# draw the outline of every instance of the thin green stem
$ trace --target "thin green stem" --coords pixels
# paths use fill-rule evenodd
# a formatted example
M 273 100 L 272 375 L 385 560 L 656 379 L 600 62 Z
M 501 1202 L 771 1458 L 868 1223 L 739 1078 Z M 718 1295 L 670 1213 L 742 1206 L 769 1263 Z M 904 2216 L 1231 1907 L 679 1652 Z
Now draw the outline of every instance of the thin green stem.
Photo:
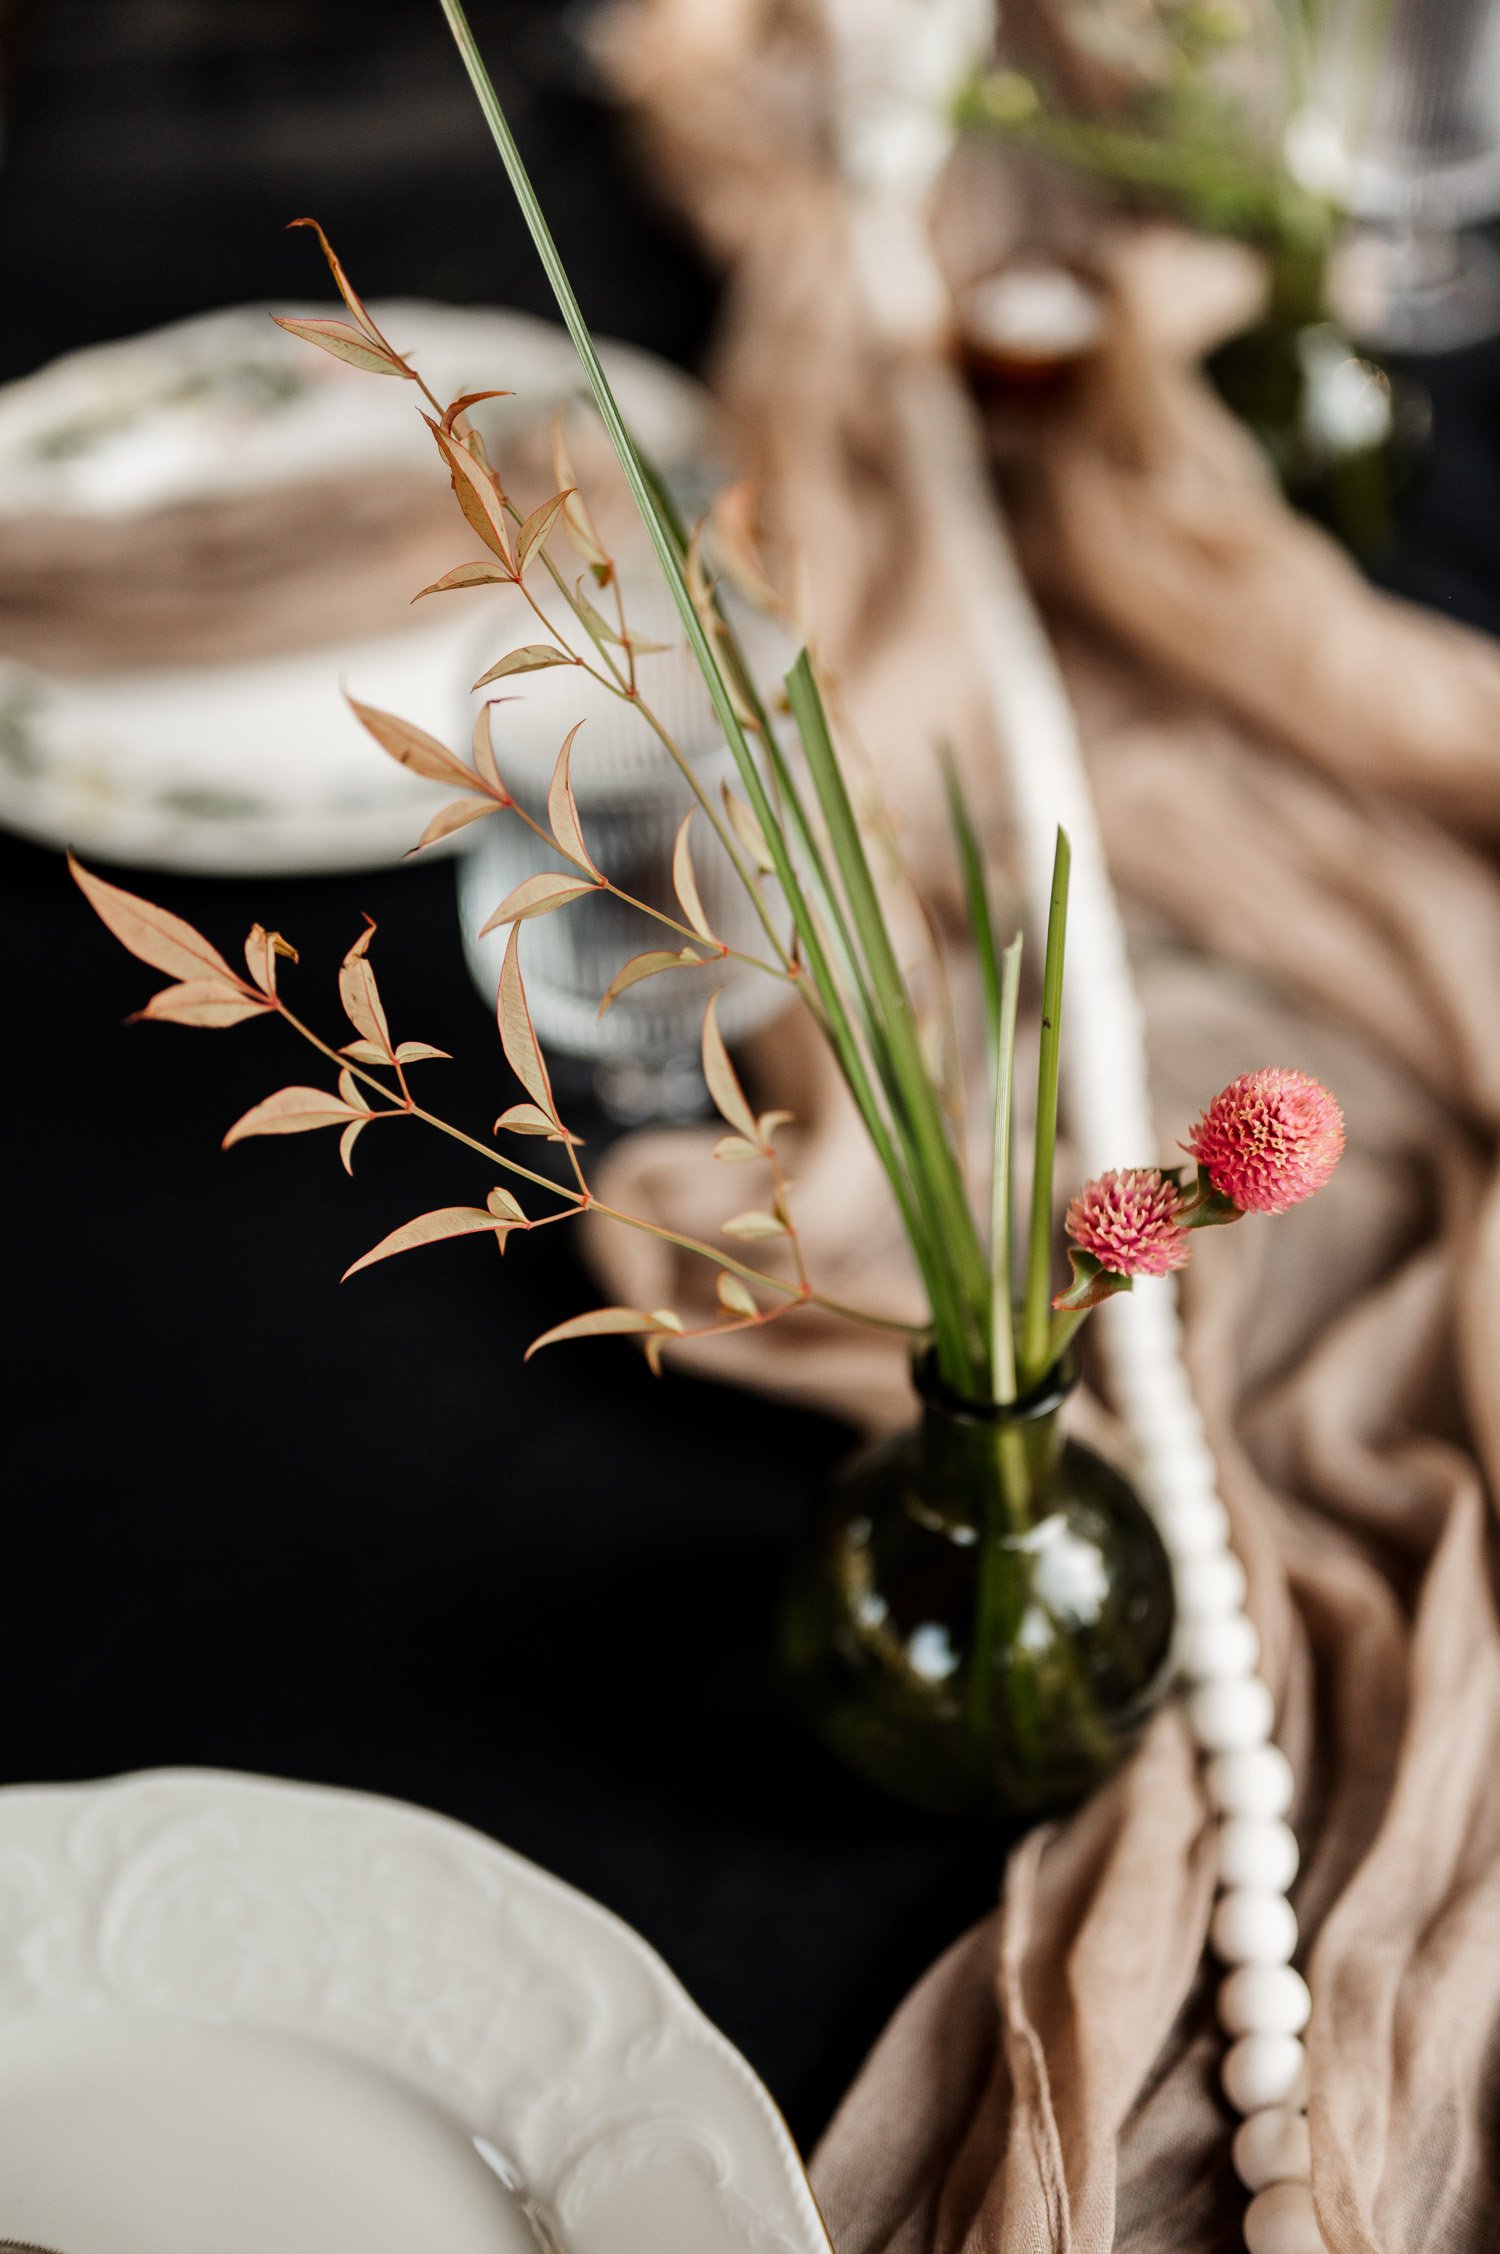
M 1023 940 L 1019 933 L 1004 951 L 1000 967 L 994 1079 L 994 1117 L 991 1188 L 991 1389 L 995 1401 L 1008 1404 L 1016 1395 L 1016 1365 L 1011 1194 L 1014 1057 Z
M 944 1371 L 950 1382 L 973 1391 L 975 1371 L 984 1359 L 978 1322 L 988 1315 L 989 1277 L 938 1098 L 921 1047 L 914 1011 L 892 944 L 852 806 L 834 750 L 808 655 L 804 650 L 786 677 L 787 691 L 844 887 L 852 923 L 860 942 L 889 1052 L 895 1102 L 911 1136 L 913 1180 L 929 1203 L 953 1274 L 954 1313 L 966 1340 L 967 1368 Z
M 1066 832 L 1058 828 L 1047 928 L 1039 1054 L 1035 1138 L 1019 1375 L 1024 1386 L 1036 1384 L 1048 1366 L 1050 1349 L 1053 1241 L 1053 1191 L 1057 1127 L 1061 1022 L 1071 850 Z

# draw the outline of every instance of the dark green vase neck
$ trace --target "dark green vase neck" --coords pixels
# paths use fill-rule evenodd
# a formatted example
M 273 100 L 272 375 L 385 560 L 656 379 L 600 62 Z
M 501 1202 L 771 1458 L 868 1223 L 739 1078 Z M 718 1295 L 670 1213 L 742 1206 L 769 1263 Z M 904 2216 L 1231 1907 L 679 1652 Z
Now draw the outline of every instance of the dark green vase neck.
M 1063 1442 L 1061 1413 L 1076 1383 L 1076 1368 L 1066 1362 L 1051 1369 L 1038 1384 L 1009 1404 L 970 1399 L 948 1390 L 929 1364 L 918 1368 L 917 1381 L 923 1407 L 918 1436 L 921 1484 L 926 1508 L 955 1533 L 968 1529 L 987 1537 L 1023 1534 L 1049 1516 L 1056 1506 L 1056 1483 Z

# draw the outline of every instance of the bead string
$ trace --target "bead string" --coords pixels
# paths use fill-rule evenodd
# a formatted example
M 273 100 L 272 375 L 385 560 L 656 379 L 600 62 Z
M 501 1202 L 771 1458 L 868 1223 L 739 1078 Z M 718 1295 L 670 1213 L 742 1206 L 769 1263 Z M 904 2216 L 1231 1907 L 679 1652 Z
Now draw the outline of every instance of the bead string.
M 1175 1303 L 1170 1293 L 1141 1292 L 1105 1333 L 1115 1392 L 1139 1449 L 1155 1515 L 1173 1566 L 1179 1617 L 1177 1659 L 1185 1684 L 1188 1719 L 1203 1763 L 1203 1784 L 1217 1820 L 1218 1888 L 1209 1944 L 1226 1970 L 1218 1991 L 1218 2017 L 1230 2042 L 1220 2067 L 1224 2093 L 1242 2119 L 1232 2145 L 1235 2169 L 1251 2197 L 1243 2220 L 1247 2254 L 1327 2254 L 1312 2200 L 1305 2045 L 1311 2000 L 1306 1982 L 1294 1965 L 1299 1926 L 1287 1893 L 1298 1869 L 1298 1843 L 1285 1819 L 1294 1794 L 1291 1766 L 1271 1738 L 1275 1701 L 1259 1672 L 1259 1634 L 1244 1608 L 1246 1573 L 1229 1545 L 1229 1517 L 1217 1492 L 1216 1469 L 1181 1358 Z

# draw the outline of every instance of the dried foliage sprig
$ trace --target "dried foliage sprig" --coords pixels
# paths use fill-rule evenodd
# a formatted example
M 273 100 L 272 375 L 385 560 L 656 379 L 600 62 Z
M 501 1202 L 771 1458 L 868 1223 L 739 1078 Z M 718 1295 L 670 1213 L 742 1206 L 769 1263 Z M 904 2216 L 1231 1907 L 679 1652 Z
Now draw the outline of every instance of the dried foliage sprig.
M 643 979 L 734 961 L 789 984 L 828 1041 L 885 1173 L 927 1294 L 930 1342 L 945 1383 L 962 1394 L 1005 1401 L 1036 1384 L 1100 1300 L 1180 1264 L 1192 1230 L 1254 1210 L 1279 1211 L 1327 1179 L 1343 1136 L 1336 1105 L 1305 1076 L 1279 1070 L 1254 1076 L 1216 1098 L 1193 1133 L 1197 1172 L 1137 1168 L 1087 1186 L 1067 1210 L 1074 1282 L 1053 1296 L 1054 1170 L 1070 849 L 1060 832 L 1047 930 L 1031 1189 L 1019 1303 L 1011 1149 L 1021 942 L 998 948 L 977 830 L 950 762 L 947 786 L 986 997 L 993 1143 L 986 1229 L 976 1216 L 960 1155 L 962 1094 L 930 1060 L 929 1031 L 901 963 L 810 654 L 801 652 L 783 682 L 800 756 L 783 744 L 720 597 L 719 573 L 758 603 L 778 602 L 749 532 L 749 497 L 738 487 L 691 533 L 630 437 L 457 0 L 442 1 L 735 761 L 741 786 L 714 805 L 695 767 L 644 693 L 638 658 L 653 647 L 628 621 L 620 574 L 577 483 L 561 412 L 553 426 L 554 493 L 523 515 L 471 416 L 492 390 L 443 403 L 380 329 L 312 220 L 350 320 L 283 320 L 288 331 L 358 368 L 413 384 L 461 514 L 486 553 L 447 572 L 422 595 L 506 584 L 526 603 L 540 637 L 501 654 L 475 687 L 571 666 L 640 713 L 693 792 L 672 856 L 678 916 L 619 888 L 589 850 L 570 779 L 576 727 L 558 750 L 543 823 L 517 803 L 504 781 L 493 737 L 494 701 L 479 709 L 468 761 L 401 717 L 350 700 L 359 720 L 388 757 L 455 794 L 430 821 L 415 851 L 495 814 L 523 821 L 564 866 L 522 880 L 483 927 L 509 929 L 496 993 L 500 1045 L 523 1091 L 480 1140 L 414 1100 L 407 1068 L 442 1055 L 427 1043 L 393 1041 L 369 957 L 372 926 L 353 943 L 339 971 L 339 995 L 355 1039 L 334 1046 L 292 1013 L 277 988 L 277 962 L 297 959 L 281 935 L 251 930 L 244 977 L 186 923 L 74 866 L 76 878 L 101 917 L 128 949 L 175 979 L 139 1015 L 206 1029 L 275 1014 L 335 1068 L 335 1088 L 283 1087 L 231 1126 L 224 1143 L 336 1126 L 345 1169 L 364 1130 L 384 1118 L 419 1119 L 506 1174 L 479 1205 L 425 1212 L 388 1234 L 345 1273 L 451 1236 L 490 1234 L 503 1252 L 508 1237 L 591 1211 L 713 1264 L 717 1315 L 691 1328 L 674 1309 L 596 1308 L 549 1329 L 531 1347 L 599 1335 L 636 1335 L 655 1369 L 666 1344 L 763 1327 L 807 1306 L 908 1334 L 913 1327 L 840 1303 L 810 1279 L 777 1138 L 791 1115 L 752 1108 L 719 1034 L 715 994 L 705 1007 L 701 1055 L 707 1089 L 725 1124 L 715 1158 L 766 1169 L 766 1201 L 729 1215 L 720 1232 L 734 1244 L 777 1246 L 785 1264 L 772 1269 L 601 1202 L 587 1182 L 578 1138 L 563 1121 L 527 1003 L 520 962 L 522 925 L 604 891 L 670 938 L 630 958 L 608 985 L 600 1013 Z M 693 863 L 691 828 L 701 813 L 757 911 L 765 953 L 736 951 L 711 928 Z M 500 1137 L 541 1137 L 561 1149 L 562 1179 L 511 1157 Z M 550 1209 L 529 1213 L 511 1183 L 545 1195 Z M 584 570 L 565 572 L 555 549 L 561 539 Z M 882 814 L 874 834 L 889 850 L 894 832 Z M 539 572 L 556 600 L 538 598 Z

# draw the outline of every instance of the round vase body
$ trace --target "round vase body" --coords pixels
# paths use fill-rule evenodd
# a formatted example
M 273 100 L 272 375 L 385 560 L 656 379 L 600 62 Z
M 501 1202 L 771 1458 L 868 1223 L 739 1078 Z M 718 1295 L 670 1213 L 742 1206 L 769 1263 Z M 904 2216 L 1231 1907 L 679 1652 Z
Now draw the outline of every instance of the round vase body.
M 1126 1757 L 1168 1685 L 1174 1614 L 1170 1561 L 1154 1524 L 1129 1482 L 1094 1451 L 1059 1434 L 1057 1412 L 1067 1388 L 1050 1382 L 1009 1412 L 929 1393 L 919 1424 L 857 1457 L 836 1481 L 794 1567 L 783 1623 L 783 1654 L 798 1698 L 817 1733 L 846 1764 L 888 1793 L 933 1811 L 1005 1820 L 1074 1804 Z

